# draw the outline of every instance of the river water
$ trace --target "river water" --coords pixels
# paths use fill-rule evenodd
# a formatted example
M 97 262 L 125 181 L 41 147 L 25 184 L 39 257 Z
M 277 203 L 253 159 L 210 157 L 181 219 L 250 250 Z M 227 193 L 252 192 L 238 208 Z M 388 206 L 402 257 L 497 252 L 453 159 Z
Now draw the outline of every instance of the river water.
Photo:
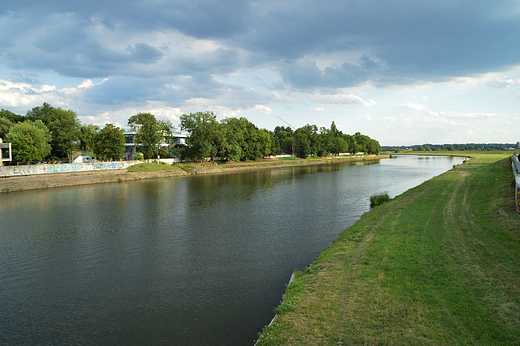
M 464 158 L 399 156 L 375 162 L 349 163 L 269 169 L 248 172 L 108 184 L 0 194 L 0 345 L 253 345 L 257 335 L 272 318 L 292 272 L 305 267 L 327 247 L 339 233 L 359 219 L 369 208 L 369 195 L 386 191 L 393 197 L 461 163 Z

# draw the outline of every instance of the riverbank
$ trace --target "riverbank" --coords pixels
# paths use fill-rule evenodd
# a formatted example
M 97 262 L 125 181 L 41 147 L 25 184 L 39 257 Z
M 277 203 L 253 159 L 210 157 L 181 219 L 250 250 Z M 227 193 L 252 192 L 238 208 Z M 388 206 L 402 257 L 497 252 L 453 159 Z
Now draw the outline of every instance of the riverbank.
M 213 162 L 165 165 L 160 170 L 152 169 L 135 170 L 137 169 L 109 170 L 67 173 L 43 174 L 0 178 L 0 192 L 9 192 L 62 187 L 104 183 L 109 183 L 150 179 L 178 177 L 194 174 L 211 174 L 226 173 L 247 170 L 306 165 L 326 164 L 333 162 L 377 160 L 389 157 L 388 156 L 348 156 L 333 158 L 315 158 L 299 159 L 295 158 L 263 159 L 241 162 Z
M 342 233 L 326 251 L 303 272 L 296 273 L 296 278 L 288 287 L 282 303 L 276 310 L 279 315 L 271 327 L 265 328 L 257 345 L 419 344 L 425 345 L 480 344 L 517 344 L 520 331 L 520 216 L 515 210 L 510 154 L 468 153 L 463 156 L 472 156 L 471 160 L 402 194 L 384 205 L 375 208 Z

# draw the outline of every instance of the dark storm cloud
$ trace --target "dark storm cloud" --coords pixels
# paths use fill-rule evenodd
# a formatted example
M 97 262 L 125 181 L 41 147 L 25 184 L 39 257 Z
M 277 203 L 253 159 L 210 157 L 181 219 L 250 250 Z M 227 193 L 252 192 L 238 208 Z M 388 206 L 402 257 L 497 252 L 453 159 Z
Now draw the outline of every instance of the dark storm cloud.
M 255 68 L 268 66 L 279 73 L 285 83 L 300 89 L 349 87 L 371 81 L 378 85 L 420 82 L 501 70 L 520 63 L 520 13 L 518 3 L 511 1 L 437 1 L 433 2 L 365 0 L 347 1 L 328 0 L 260 1 L 192 1 L 54 1 L 50 2 L 17 0 L 4 1 L 0 7 L 0 27 L 4 31 L 0 43 L 0 55 L 3 64 L 13 69 L 52 70 L 64 75 L 84 78 L 145 75 L 152 79 L 158 76 L 204 74 L 213 75 L 233 73 L 243 68 Z M 172 42 L 153 43 L 143 39 L 136 40 L 131 38 L 178 31 L 190 38 L 216 40 L 221 47 L 213 51 L 175 52 L 179 48 Z M 342 61 L 337 65 L 318 68 L 316 57 L 348 52 L 360 52 L 365 55 L 356 61 Z M 103 32 L 130 41 L 124 48 L 113 47 L 104 41 Z

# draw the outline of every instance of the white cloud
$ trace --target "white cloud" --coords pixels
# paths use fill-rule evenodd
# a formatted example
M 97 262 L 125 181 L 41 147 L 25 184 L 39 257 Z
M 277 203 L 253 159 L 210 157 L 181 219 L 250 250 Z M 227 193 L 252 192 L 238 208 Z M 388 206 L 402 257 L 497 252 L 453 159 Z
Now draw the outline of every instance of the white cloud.
M 411 109 L 425 111 L 427 110 L 427 108 L 426 106 L 422 104 L 406 103 L 402 103 L 399 105 L 403 108 L 406 108 Z
M 322 112 L 326 110 L 322 107 L 316 107 L 314 108 L 310 108 L 311 111 L 316 112 Z
M 458 112 L 447 111 L 443 112 L 439 112 L 441 116 L 445 116 L 451 118 L 467 118 L 471 119 L 482 118 L 499 118 L 508 117 L 508 115 L 496 113 L 482 113 Z
M 422 104 L 406 103 L 402 103 L 399 105 L 403 108 L 405 108 L 415 110 L 422 111 L 426 114 L 433 116 L 438 116 L 438 113 L 429 109 L 424 105 Z
M 365 106 L 373 106 L 377 104 L 374 100 L 365 101 L 361 97 L 351 94 L 336 94 L 330 95 L 315 93 L 311 94 L 307 94 L 308 99 L 314 102 L 320 103 L 343 104 L 355 104 Z

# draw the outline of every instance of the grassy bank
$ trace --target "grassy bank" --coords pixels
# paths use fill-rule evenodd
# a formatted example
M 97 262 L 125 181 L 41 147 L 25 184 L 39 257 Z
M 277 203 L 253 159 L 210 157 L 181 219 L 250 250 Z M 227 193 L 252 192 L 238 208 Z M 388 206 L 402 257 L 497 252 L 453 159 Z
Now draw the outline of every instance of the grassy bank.
M 283 303 L 276 309 L 279 316 L 271 327 L 266 327 L 257 345 L 380 345 L 391 344 L 458 345 L 493 344 L 512 345 L 519 344 L 520 326 L 520 217 L 514 210 L 514 194 L 509 153 L 499 154 L 476 153 L 470 161 L 407 192 L 365 214 L 358 222 L 342 233 L 328 249 L 289 285 Z

